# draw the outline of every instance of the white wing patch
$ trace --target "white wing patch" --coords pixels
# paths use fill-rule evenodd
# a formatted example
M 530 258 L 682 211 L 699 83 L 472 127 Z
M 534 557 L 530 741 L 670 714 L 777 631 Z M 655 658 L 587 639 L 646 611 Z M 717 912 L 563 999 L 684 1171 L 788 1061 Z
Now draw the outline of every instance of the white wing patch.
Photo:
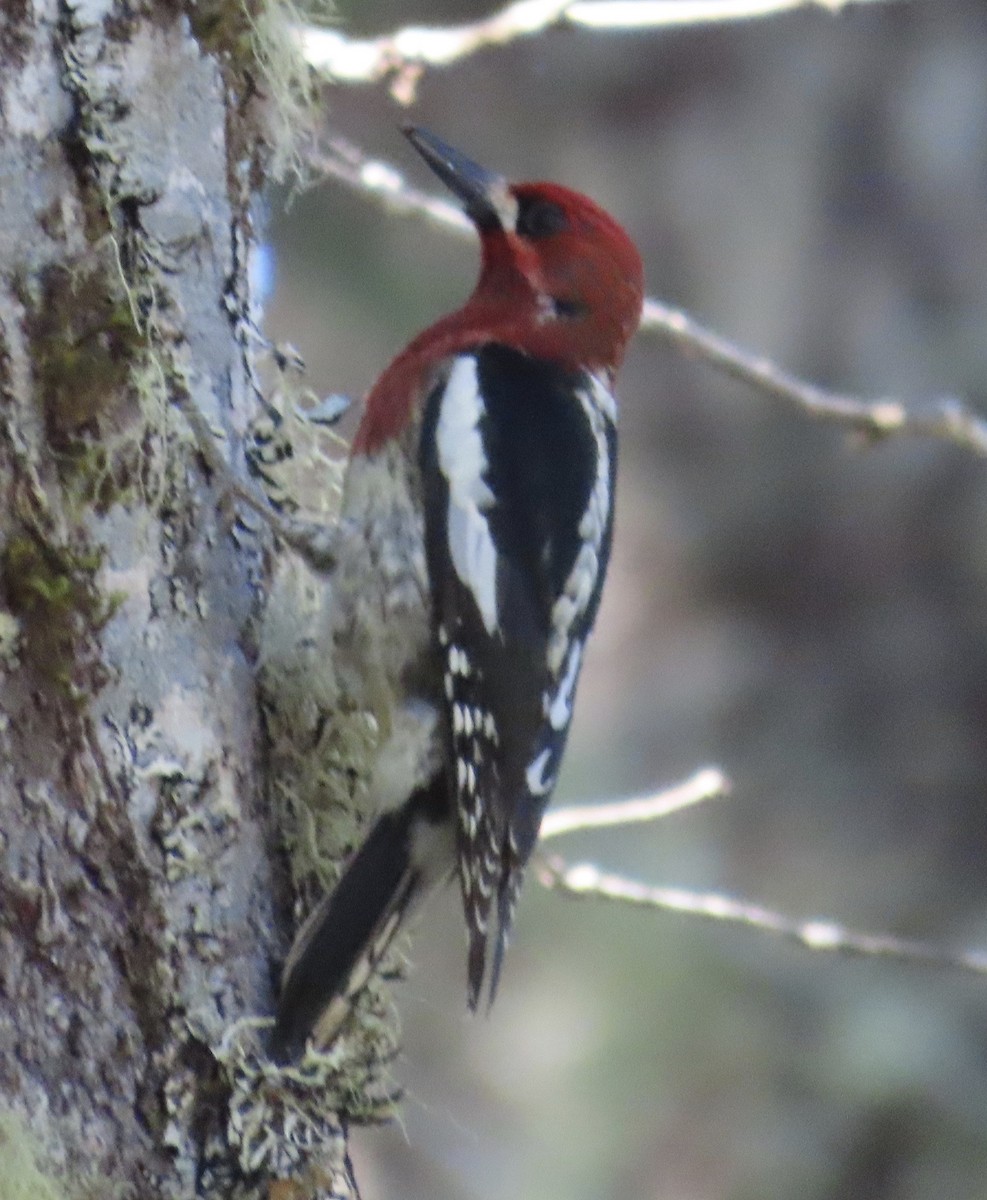
M 554 736 L 531 760 L 526 771 L 526 783 L 532 796 L 546 795 L 554 786 L 566 730 L 572 718 L 574 697 L 581 665 L 583 642 L 576 634 L 581 619 L 588 608 L 599 578 L 601 554 L 613 500 L 611 470 L 607 433 L 616 416 L 616 402 L 603 381 L 591 376 L 587 387 L 577 393 L 596 445 L 596 474 L 578 529 L 582 544 L 560 594 L 550 613 L 551 629 L 547 649 L 547 664 L 553 681 L 542 697 L 543 711 Z
M 548 793 L 554 783 L 554 775 L 545 776 L 552 753 L 551 747 L 547 747 L 540 752 L 527 768 L 526 773 L 526 784 L 531 795 L 538 796 Z
M 612 484 L 607 439 L 607 423 L 612 421 L 616 411 L 615 399 L 602 382 L 592 376 L 589 390 L 579 389 L 578 396 L 596 443 L 596 478 L 578 528 L 582 544 L 562 591 L 551 612 L 551 632 L 547 655 L 550 672 L 557 677 L 566 661 L 573 623 L 585 612 L 596 585 L 599 572 L 599 556 L 612 503 Z
M 558 731 L 566 728 L 571 721 L 574 692 L 581 662 L 582 648 L 580 643 L 574 642 L 571 647 L 565 672 L 553 697 L 545 696 L 546 714 L 553 729 Z
M 439 466 L 449 486 L 449 506 L 447 529 L 450 558 L 459 579 L 472 593 L 488 633 L 493 634 L 497 627 L 496 571 L 497 553 L 484 512 L 493 506 L 495 497 L 483 477 L 488 465 L 478 425 L 484 413 L 475 358 L 464 356 L 455 360 L 441 398 L 436 437 Z

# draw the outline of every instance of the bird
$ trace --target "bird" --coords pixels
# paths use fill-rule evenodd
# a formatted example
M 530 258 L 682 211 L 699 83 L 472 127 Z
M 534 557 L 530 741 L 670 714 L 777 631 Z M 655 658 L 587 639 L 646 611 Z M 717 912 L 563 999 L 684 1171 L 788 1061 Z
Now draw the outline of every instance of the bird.
M 422 127 L 406 126 L 407 140 L 460 203 L 480 237 L 479 281 L 464 304 L 416 337 L 389 365 L 368 393 L 345 472 L 337 554 L 331 581 L 334 663 L 347 687 L 380 717 L 381 741 L 367 784 L 368 801 L 379 814 L 333 890 L 318 903 L 297 935 L 285 964 L 270 1050 L 276 1061 L 289 1062 L 331 1043 L 396 934 L 430 891 L 458 875 L 467 935 L 467 1004 L 475 1011 L 484 992 L 494 1002 L 521 885 L 563 758 L 586 643 L 597 614 L 612 544 L 617 458 L 615 378 L 643 310 L 643 267 L 637 247 L 618 222 L 588 197 L 553 182 L 509 183 Z

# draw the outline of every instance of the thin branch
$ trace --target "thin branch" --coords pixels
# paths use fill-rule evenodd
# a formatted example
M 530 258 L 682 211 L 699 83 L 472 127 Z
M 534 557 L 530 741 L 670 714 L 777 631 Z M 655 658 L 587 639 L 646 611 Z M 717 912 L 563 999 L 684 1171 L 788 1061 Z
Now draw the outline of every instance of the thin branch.
M 901 400 L 891 397 L 869 401 L 845 394 L 827 391 L 788 372 L 767 358 L 747 351 L 721 336 L 703 327 L 685 312 L 672 308 L 653 298 L 647 298 L 640 330 L 655 334 L 688 354 L 697 355 L 725 374 L 770 396 L 795 405 L 814 418 L 838 423 L 875 440 L 895 435 L 930 437 L 953 442 L 980 455 L 987 455 L 987 423 L 955 397 L 938 397 L 915 409 L 908 408 Z
M 565 25 L 608 31 L 658 29 L 761 18 L 800 9 L 819 8 L 833 13 L 851 4 L 886 3 L 890 0 L 615 0 L 516 0 L 485 19 L 456 26 L 408 26 L 390 34 L 368 39 L 350 38 L 336 30 L 301 24 L 294 29 L 303 55 L 308 64 L 335 83 L 364 84 L 388 80 L 393 97 L 404 105 L 413 103 L 418 83 L 426 68 L 443 68 L 489 46 L 500 46 Z
M 987 975 L 987 953 L 980 951 L 952 951 L 935 944 L 852 930 L 829 920 L 798 920 L 769 909 L 714 892 L 704 893 L 677 888 L 649 886 L 606 872 L 589 863 L 571 865 L 553 857 L 540 860 L 536 867 L 540 880 L 546 888 L 579 897 L 593 897 L 740 925 L 781 936 L 814 951 L 834 952 L 845 955 L 883 958 L 909 963 Z
M 743 21 L 793 12 L 800 9 L 821 9 L 833 14 L 852 4 L 889 2 L 887 0 L 584 0 L 574 4 L 564 15 L 566 21 L 590 28 L 604 30 L 636 30 Z
M 475 236 L 473 227 L 461 208 L 445 198 L 418 188 L 408 183 L 402 171 L 389 162 L 370 157 L 354 144 L 341 137 L 334 136 L 328 139 L 325 151 L 312 147 L 307 154 L 307 162 L 318 174 L 334 178 L 360 192 L 371 196 L 390 210 L 402 215 L 420 216 L 439 227 L 466 236 Z
M 575 806 L 548 812 L 541 823 L 540 841 L 579 831 L 598 828 L 605 828 L 657 820 L 710 799 L 726 796 L 731 786 L 725 775 L 717 768 L 705 768 L 680 784 L 649 795 L 595 805 Z
M 987 456 L 987 422 L 958 398 L 943 396 L 913 407 L 894 397 L 871 400 L 825 390 L 788 372 L 767 358 L 749 351 L 701 325 L 693 317 L 654 298 L 646 298 L 641 326 L 641 334 L 659 337 L 687 355 L 700 358 L 724 374 L 768 396 L 793 405 L 811 417 L 838 424 L 874 441 L 893 436 L 929 437 L 955 444 L 981 456 Z M 391 164 L 370 158 L 341 138 L 331 139 L 326 152 L 313 152 L 309 159 L 315 169 L 373 197 L 398 213 L 421 216 L 437 226 L 465 235 L 472 231 L 468 221 L 454 204 L 408 185 L 402 173 Z
M 955 952 L 934 944 L 851 930 L 828 919 L 799 920 L 762 906 L 714 892 L 697 892 L 680 888 L 646 885 L 606 871 L 591 863 L 570 864 L 560 858 L 546 855 L 537 858 L 534 869 L 545 888 L 578 897 L 593 897 L 745 926 L 792 940 L 811 950 L 889 959 L 914 964 L 962 970 L 987 976 L 987 952 Z M 587 829 L 619 826 L 658 819 L 711 798 L 729 794 L 729 782 L 717 768 L 705 768 L 679 785 L 655 794 L 626 801 L 563 809 L 547 814 L 542 825 L 541 840 Z

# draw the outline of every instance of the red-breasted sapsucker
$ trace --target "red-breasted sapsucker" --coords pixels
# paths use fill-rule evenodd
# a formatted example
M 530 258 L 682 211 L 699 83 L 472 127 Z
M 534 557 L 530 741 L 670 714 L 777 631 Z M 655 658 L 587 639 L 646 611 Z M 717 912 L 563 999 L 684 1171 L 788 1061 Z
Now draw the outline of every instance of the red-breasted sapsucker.
M 286 965 L 271 1051 L 282 1061 L 300 1055 L 308 1037 L 325 1046 L 405 918 L 432 887 L 458 871 L 468 935 L 468 1003 L 476 1008 L 486 974 L 493 999 L 524 870 L 559 771 L 585 645 L 598 608 L 611 544 L 616 461 L 614 377 L 640 318 L 643 288 L 641 257 L 622 227 L 588 198 L 552 183 L 509 184 L 420 128 L 405 134 L 432 169 L 460 200 L 479 233 L 483 258 L 479 282 L 464 306 L 420 335 L 392 362 L 369 393 L 346 473 L 338 557 L 332 580 L 338 666 L 385 717 L 386 734 L 370 784 L 371 799 L 383 810 L 338 883 L 305 924 Z

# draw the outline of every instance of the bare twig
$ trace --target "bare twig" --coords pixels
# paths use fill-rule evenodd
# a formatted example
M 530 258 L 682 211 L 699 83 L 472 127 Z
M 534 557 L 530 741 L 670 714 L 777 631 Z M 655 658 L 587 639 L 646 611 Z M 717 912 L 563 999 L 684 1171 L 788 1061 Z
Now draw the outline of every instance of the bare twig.
M 799 920 L 762 906 L 715 892 L 697 892 L 682 888 L 647 885 L 604 870 L 591 863 L 570 864 L 557 856 L 542 855 L 536 859 L 535 870 L 544 887 L 578 897 L 591 897 L 741 925 L 795 941 L 811 950 L 889 959 L 911 963 L 987 974 L 987 952 L 952 951 L 934 944 L 851 930 L 829 919 Z M 718 769 L 707 767 L 679 785 L 655 794 L 626 801 L 563 809 L 548 814 L 542 823 L 541 841 L 572 832 L 655 820 L 714 797 L 728 795 L 729 783 Z
M 442 228 L 473 237 L 473 227 L 460 207 L 443 198 L 415 187 L 408 183 L 403 173 L 391 163 L 370 157 L 354 144 L 338 136 L 329 138 L 324 152 L 313 147 L 307 154 L 308 164 L 319 174 L 332 177 L 363 193 L 367 194 L 398 214 L 419 216 Z
M 885 0 L 582 0 L 565 13 L 566 21 L 594 29 L 611 30 L 635 30 L 742 21 L 771 16 L 803 9 L 820 9 L 835 13 L 851 4 L 888 2 Z
M 844 394 L 826 391 L 786 371 L 767 358 L 753 354 L 702 326 L 686 313 L 650 297 L 645 303 L 641 329 L 655 334 L 689 354 L 697 355 L 727 375 L 778 399 L 794 404 L 812 417 L 842 424 L 874 440 L 895 435 L 932 437 L 953 442 L 980 455 L 987 455 L 987 423 L 955 397 L 939 397 L 916 409 L 909 409 L 900 399 L 890 398 L 868 401 Z
M 392 95 L 402 104 L 412 104 L 420 78 L 426 68 L 441 68 L 491 46 L 499 46 L 564 25 L 581 26 L 598 30 L 645 30 L 754 19 L 802 9 L 819 8 L 834 12 L 850 4 L 885 3 L 889 0 L 615 0 L 516 0 L 485 19 L 456 26 L 408 26 L 390 34 L 368 39 L 349 38 L 337 30 L 301 25 L 295 30 L 304 59 L 315 69 L 334 82 L 360 84 L 388 80 Z
M 730 785 L 724 774 L 717 768 L 705 768 L 680 784 L 649 795 L 595 805 L 577 806 L 550 811 L 543 819 L 540 832 L 541 841 L 573 832 L 626 825 L 657 820 L 710 799 L 728 795 Z
M 767 358 L 750 352 L 708 329 L 686 313 L 649 297 L 645 302 L 641 328 L 642 334 L 657 336 L 688 355 L 699 357 L 721 372 L 765 394 L 795 406 L 812 417 L 841 425 L 874 440 L 894 436 L 928 437 L 950 442 L 982 456 L 987 456 L 987 422 L 956 397 L 940 397 L 913 407 L 894 397 L 867 400 L 821 388 L 790 373 Z M 466 235 L 472 229 L 457 206 L 410 186 L 397 167 L 368 157 L 349 142 L 336 138 L 330 141 L 327 153 L 312 154 L 312 167 L 368 194 L 398 212 L 420 216 L 441 227 Z
M 605 872 L 589 862 L 572 865 L 553 857 L 539 860 L 536 869 L 543 886 L 579 897 L 593 897 L 740 925 L 778 935 L 797 942 L 808 949 L 849 955 L 885 958 L 908 963 L 987 974 L 987 953 L 980 951 L 953 951 L 935 944 L 855 931 L 829 920 L 801 920 L 715 892 L 703 893 L 678 888 L 650 886 Z

